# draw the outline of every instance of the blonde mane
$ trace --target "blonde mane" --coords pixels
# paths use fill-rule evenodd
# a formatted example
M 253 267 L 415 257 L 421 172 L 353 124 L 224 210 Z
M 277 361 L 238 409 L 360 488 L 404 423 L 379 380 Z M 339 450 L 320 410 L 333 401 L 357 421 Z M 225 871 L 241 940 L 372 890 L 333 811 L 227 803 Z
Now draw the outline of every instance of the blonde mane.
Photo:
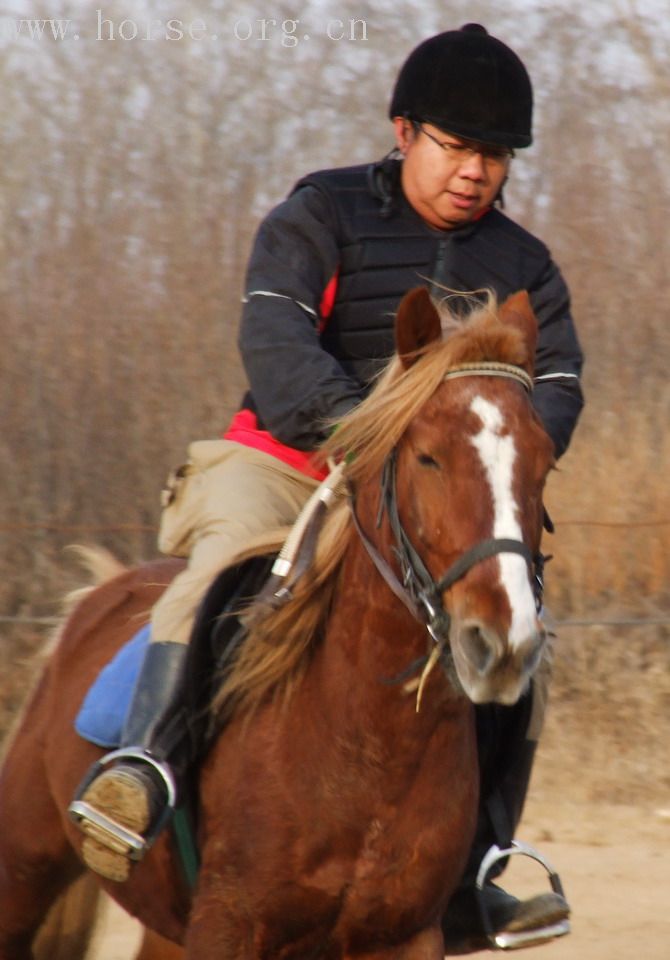
M 448 370 L 458 364 L 482 361 L 497 361 L 522 366 L 533 361 L 520 331 L 498 319 L 496 296 L 489 294 L 485 303 L 475 306 L 465 319 L 459 319 L 443 305 L 439 307 L 443 330 L 448 330 L 447 338 L 429 345 L 417 354 L 417 361 L 406 367 L 397 355 L 393 357 L 367 398 L 342 421 L 319 453 L 321 457 L 347 458 L 347 479 L 356 486 L 376 474 L 413 419 L 437 389 Z M 298 684 L 325 629 L 344 556 L 352 536 L 349 506 L 343 488 L 324 523 L 311 569 L 298 581 L 290 601 L 275 611 L 257 604 L 248 614 L 249 633 L 230 672 L 215 699 L 214 710 L 225 715 L 253 710 L 270 696 L 287 699 Z

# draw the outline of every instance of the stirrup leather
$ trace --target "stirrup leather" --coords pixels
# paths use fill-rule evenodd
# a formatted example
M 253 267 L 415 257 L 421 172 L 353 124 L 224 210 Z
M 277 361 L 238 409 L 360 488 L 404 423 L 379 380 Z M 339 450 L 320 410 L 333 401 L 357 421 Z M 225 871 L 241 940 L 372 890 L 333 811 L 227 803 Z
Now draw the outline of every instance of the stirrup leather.
M 105 836 L 105 842 L 110 848 L 134 861 L 139 861 L 153 844 L 167 822 L 172 816 L 176 807 L 177 793 L 177 786 L 170 768 L 139 748 L 121 748 L 105 755 L 91 767 L 87 775 L 78 788 L 75 798 L 68 807 L 68 815 L 85 833 L 87 824 L 91 826 L 94 832 Z M 167 800 L 162 812 L 145 836 L 136 833 L 97 810 L 87 802 L 80 799 L 94 780 L 108 767 L 121 759 L 140 762 L 148 766 L 159 776 L 167 794 Z
M 501 860 L 514 855 L 528 856 L 542 866 L 549 876 L 549 881 L 552 891 L 565 899 L 562 883 L 557 873 L 546 858 L 531 846 L 523 842 L 514 840 L 510 847 L 502 849 L 496 845 L 492 845 L 483 858 L 476 877 L 475 888 L 483 928 L 492 947 L 496 949 L 509 950 L 536 945 L 570 933 L 570 923 L 567 917 L 534 929 L 515 931 L 494 931 L 489 911 L 485 901 L 484 886 L 492 867 Z

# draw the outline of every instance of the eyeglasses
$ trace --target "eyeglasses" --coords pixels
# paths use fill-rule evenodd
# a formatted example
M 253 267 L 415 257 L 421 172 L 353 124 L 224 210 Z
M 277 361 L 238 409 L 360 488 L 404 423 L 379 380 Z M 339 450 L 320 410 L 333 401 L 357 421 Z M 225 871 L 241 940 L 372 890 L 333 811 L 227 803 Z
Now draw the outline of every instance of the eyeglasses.
M 420 122 L 411 122 L 415 131 L 422 133 L 432 141 L 453 161 L 460 163 L 467 161 L 476 155 L 480 155 L 487 166 L 501 166 L 514 156 L 514 149 L 492 144 L 486 144 L 476 141 L 447 141 L 441 140 L 425 129 Z

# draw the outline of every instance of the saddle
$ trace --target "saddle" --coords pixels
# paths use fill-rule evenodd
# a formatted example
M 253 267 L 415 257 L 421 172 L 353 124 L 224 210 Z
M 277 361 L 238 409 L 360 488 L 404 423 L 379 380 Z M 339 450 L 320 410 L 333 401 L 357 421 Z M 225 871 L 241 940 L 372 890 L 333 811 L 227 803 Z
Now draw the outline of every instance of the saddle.
M 267 582 L 275 559 L 275 554 L 249 559 L 220 573 L 214 580 L 201 603 L 195 622 L 186 660 L 183 682 L 183 703 L 169 726 L 175 729 L 169 740 L 184 736 L 184 722 L 190 742 L 188 753 L 193 757 L 201 756 L 217 730 L 210 721 L 208 708 L 217 687 L 221 682 L 246 634 L 246 629 L 241 619 L 243 613 Z M 119 744 L 124 721 L 150 636 L 150 625 L 146 624 L 123 646 L 99 674 L 86 695 L 75 722 L 75 728 L 81 737 L 105 749 L 115 749 Z
M 211 584 L 200 606 L 194 625 L 185 667 L 185 689 L 184 705 L 187 715 L 186 720 L 192 732 L 196 755 L 204 752 L 221 729 L 225 720 L 214 721 L 209 709 L 215 694 L 233 663 L 237 651 L 247 635 L 243 614 L 256 599 L 268 582 L 277 555 L 272 554 L 252 558 L 222 571 Z M 221 715 L 225 718 L 225 709 Z

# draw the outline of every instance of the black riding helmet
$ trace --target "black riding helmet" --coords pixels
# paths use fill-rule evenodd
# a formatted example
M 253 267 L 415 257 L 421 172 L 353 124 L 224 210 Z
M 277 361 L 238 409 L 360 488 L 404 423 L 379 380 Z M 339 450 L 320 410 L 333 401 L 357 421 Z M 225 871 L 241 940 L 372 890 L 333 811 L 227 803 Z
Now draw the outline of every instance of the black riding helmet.
M 399 73 L 389 109 L 391 119 L 399 116 L 421 122 L 428 122 L 446 131 L 468 139 L 514 148 L 528 147 L 532 141 L 531 127 L 533 98 L 530 78 L 521 60 L 509 47 L 489 34 L 482 25 L 470 23 L 457 30 L 444 32 L 423 42 L 411 53 Z

